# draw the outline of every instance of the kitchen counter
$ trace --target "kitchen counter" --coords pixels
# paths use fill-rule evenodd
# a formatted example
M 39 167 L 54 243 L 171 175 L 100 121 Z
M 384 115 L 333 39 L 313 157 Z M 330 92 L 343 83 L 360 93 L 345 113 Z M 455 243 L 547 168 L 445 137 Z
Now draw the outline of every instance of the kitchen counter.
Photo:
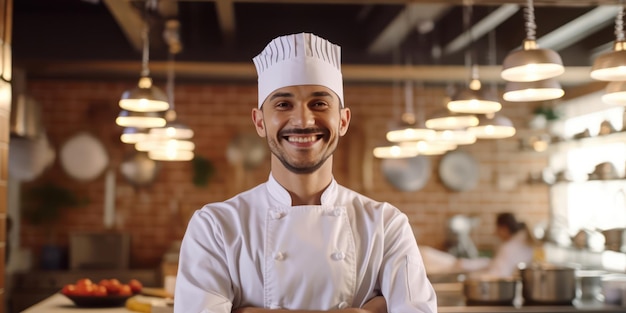
M 523 306 L 519 307 L 509 306 L 467 306 L 463 305 L 445 306 L 439 306 L 438 312 L 443 313 L 541 313 L 562 313 L 605 312 L 625 312 L 626 308 L 618 306 L 613 306 L 600 303 L 593 303 L 589 304 L 578 304 L 570 306 Z M 105 308 L 80 308 L 75 306 L 71 300 L 59 293 L 57 293 L 21 312 L 23 313 L 130 313 L 134 312 L 123 307 Z M 158 312 L 171 312 L 171 307 L 164 308 Z
M 106 313 L 129 313 L 133 312 L 124 307 L 102 308 L 84 308 L 76 307 L 70 299 L 60 293 L 56 293 L 51 296 L 21 312 L 24 313 L 69 313 L 67 312 L 76 313 L 91 313 L 95 312 Z

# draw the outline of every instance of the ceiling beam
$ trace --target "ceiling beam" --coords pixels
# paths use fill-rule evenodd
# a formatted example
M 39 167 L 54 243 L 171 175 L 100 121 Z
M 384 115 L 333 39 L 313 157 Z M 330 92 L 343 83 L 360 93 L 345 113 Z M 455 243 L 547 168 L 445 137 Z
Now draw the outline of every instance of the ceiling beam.
M 123 32 L 129 42 L 135 50 L 140 51 L 143 49 L 142 29 L 144 28 L 144 21 L 141 16 L 140 12 L 135 9 L 129 0 L 103 0 L 103 2 L 110 12 Z
M 406 5 L 404 9 L 393 19 L 373 41 L 368 48 L 368 53 L 377 54 L 388 53 L 401 44 L 410 33 L 416 25 L 418 26 L 423 23 L 434 23 L 437 19 L 445 13 L 451 6 L 442 3 L 438 4 L 418 4 L 412 3 Z
M 413 66 L 401 65 L 358 65 L 348 64 L 342 66 L 343 77 L 346 83 L 359 82 L 390 82 L 409 79 L 429 83 L 451 83 L 467 81 L 467 70 L 466 66 L 420 65 Z M 82 77 L 93 78 L 114 77 L 118 79 L 122 77 L 132 78 L 137 76 L 139 65 L 136 61 L 69 61 L 37 62 L 33 61 L 28 63 L 19 64 L 15 66 L 28 72 L 29 77 Z M 230 63 L 188 62 L 180 61 L 176 63 L 176 77 L 196 79 L 239 79 L 256 81 L 257 76 L 254 66 L 249 63 Z M 565 73 L 558 78 L 560 83 L 565 86 L 570 86 L 591 82 L 589 74 L 590 67 L 566 67 Z M 488 65 L 490 66 L 479 66 L 482 83 L 490 82 L 504 83 L 500 76 L 501 66 Z M 150 61 L 151 75 L 156 78 L 165 78 L 167 73 L 168 61 Z

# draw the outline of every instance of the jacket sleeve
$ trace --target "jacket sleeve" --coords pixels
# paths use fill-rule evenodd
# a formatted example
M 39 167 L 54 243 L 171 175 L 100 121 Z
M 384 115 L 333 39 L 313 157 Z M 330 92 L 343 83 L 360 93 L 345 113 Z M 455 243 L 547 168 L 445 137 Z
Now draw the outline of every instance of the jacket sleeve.
M 427 277 L 425 267 L 413 233 L 406 216 L 395 209 L 396 213 L 385 222 L 384 247 L 384 252 L 379 279 L 381 283 L 381 291 L 387 302 L 389 313 L 426 312 L 437 312 L 437 304 L 436 295 L 432 286 Z
M 232 299 L 234 298 L 225 255 L 221 229 L 215 224 L 207 212 L 200 210 L 194 213 L 189 223 L 181 245 L 175 291 L 174 312 L 179 313 L 230 313 L 232 308 Z

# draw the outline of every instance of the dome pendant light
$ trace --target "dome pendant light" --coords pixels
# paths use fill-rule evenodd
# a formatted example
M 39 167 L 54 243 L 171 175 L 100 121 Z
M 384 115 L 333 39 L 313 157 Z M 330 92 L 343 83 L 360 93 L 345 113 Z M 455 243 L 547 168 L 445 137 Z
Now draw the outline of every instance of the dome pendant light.
M 479 124 L 476 126 L 468 128 L 468 131 L 472 133 L 479 139 L 501 139 L 511 137 L 515 135 L 516 131 L 511 120 L 506 117 L 502 115 L 496 114 L 487 114 L 479 116 Z
M 471 25 L 472 5 L 465 5 L 463 15 L 465 28 L 470 40 L 470 49 L 467 50 L 465 54 L 467 66 L 470 70 L 470 81 L 468 87 L 462 90 L 455 95 L 451 101 L 447 103 L 447 108 L 452 112 L 463 113 L 480 114 L 493 113 L 501 110 L 502 106 L 495 96 L 490 95 L 487 91 L 481 89 L 482 85 L 479 79 L 478 71 L 478 67 L 473 56 L 475 52 L 474 42 Z
M 563 97 L 565 93 L 557 79 L 551 78 L 549 79 L 531 82 L 507 82 L 503 96 L 503 99 L 510 102 L 522 102 L 543 101 L 557 99 Z
M 622 81 L 626 80 L 626 42 L 624 34 L 623 25 L 624 8 L 622 7 L 619 11 L 615 23 L 615 31 L 616 39 L 614 43 L 613 51 L 604 54 L 600 56 L 594 61 L 590 75 L 594 79 L 602 81 Z
M 167 97 L 165 93 L 157 87 L 153 85 L 148 65 L 149 59 L 149 28 L 146 21 L 143 33 L 142 31 L 143 44 L 142 67 L 141 76 L 137 87 L 123 93 L 119 102 L 119 106 L 124 110 L 140 112 L 159 112 L 169 109 L 169 105 Z M 147 1 L 146 6 L 148 6 L 149 1 Z
M 425 127 L 423 117 L 418 119 L 413 111 L 413 101 L 414 97 L 413 86 L 413 82 L 407 79 L 404 84 L 405 106 L 406 106 L 405 111 L 402 116 L 400 125 L 396 126 L 385 134 L 388 141 L 393 142 L 428 140 L 434 136 L 435 131 Z
M 540 49 L 537 45 L 535 35 L 536 24 L 535 23 L 534 9 L 532 0 L 528 0 L 528 5 L 525 11 L 527 36 L 522 45 L 522 49 L 509 53 L 503 62 L 503 69 L 500 76 L 505 80 L 519 82 L 526 82 L 542 80 L 555 77 L 564 73 L 563 63 L 559 54 L 552 50 L 548 49 Z
M 143 142 L 138 142 L 135 146 L 138 151 L 148 151 L 148 157 L 154 160 L 165 161 L 188 161 L 194 158 L 194 154 L 195 144 L 190 139 L 195 135 L 191 128 L 177 120 L 177 115 L 174 106 L 174 82 L 175 78 L 174 59 L 174 55 L 180 51 L 180 46 L 179 42 L 170 40 L 168 43 L 170 47 L 167 77 L 167 92 L 169 101 L 171 108 L 166 114 L 167 124 L 162 127 L 149 129 L 149 134 L 150 140 Z M 179 22 L 170 21 L 166 25 L 165 38 L 177 38 Z

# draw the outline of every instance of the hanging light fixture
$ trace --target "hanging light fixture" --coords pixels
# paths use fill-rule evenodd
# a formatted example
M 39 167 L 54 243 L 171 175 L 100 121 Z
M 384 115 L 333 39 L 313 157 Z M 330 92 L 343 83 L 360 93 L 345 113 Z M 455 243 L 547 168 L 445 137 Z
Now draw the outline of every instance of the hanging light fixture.
M 189 140 L 193 137 L 194 133 L 192 129 L 178 120 L 175 109 L 174 100 L 175 93 L 174 88 L 175 73 L 174 64 L 175 66 L 174 56 L 181 51 L 182 46 L 178 40 L 178 34 L 179 22 L 175 20 L 171 20 L 166 23 L 164 37 L 169 45 L 169 55 L 167 83 L 166 87 L 170 109 L 165 114 L 167 122 L 163 127 L 151 128 L 149 131 L 149 140 L 136 143 L 135 148 L 139 151 L 148 151 L 148 157 L 154 160 L 167 161 L 187 161 L 193 159 L 194 155 L 195 144 Z
M 622 6 L 617 15 L 615 22 L 615 32 L 616 38 L 612 51 L 599 56 L 594 62 L 590 74 L 591 78 L 603 81 L 622 81 L 626 80 L 626 42 L 624 34 L 624 27 L 623 23 L 624 11 L 624 7 Z
M 564 73 L 564 68 L 561 58 L 557 52 L 549 49 L 540 49 L 537 45 L 535 36 L 536 28 L 533 3 L 533 0 L 529 0 L 525 10 L 526 26 L 526 38 L 523 42 L 522 49 L 509 53 L 503 61 L 503 69 L 500 76 L 507 81 L 513 81 L 524 82 L 542 80 L 555 77 Z
M 164 92 L 157 87 L 153 85 L 148 65 L 149 59 L 149 28 L 148 23 L 146 20 L 142 34 L 143 44 L 142 67 L 141 76 L 137 87 L 123 93 L 119 102 L 119 106 L 124 110 L 140 112 L 159 112 L 169 109 L 169 105 L 167 97 Z M 146 3 L 146 13 L 148 10 L 150 5 L 155 5 L 149 0 Z
M 443 154 L 448 151 L 456 149 L 457 145 L 453 142 L 449 141 L 436 141 L 432 140 L 428 141 L 419 140 L 421 141 L 403 142 L 399 144 L 403 149 L 416 150 L 418 155 L 439 155 Z
M 164 126 L 166 122 L 161 112 L 137 112 L 133 111 L 121 110 L 116 120 L 116 124 L 123 127 L 147 128 L 160 127 Z
M 476 126 L 468 128 L 468 131 L 472 133 L 479 139 L 499 139 L 511 137 L 515 135 L 516 131 L 511 120 L 504 116 L 499 114 L 488 114 L 484 115 L 479 115 L 479 124 Z
M 390 146 L 378 146 L 373 149 L 373 155 L 378 158 L 389 159 L 407 158 L 414 157 L 418 155 L 417 149 L 408 149 L 399 145 L 392 145 Z
M 605 88 L 605 94 L 601 96 L 602 101 L 608 104 L 622 106 L 626 106 L 626 81 L 613 81 L 609 82 Z
M 459 129 L 455 130 L 451 129 L 444 130 L 436 131 L 436 135 L 434 141 L 444 142 L 449 144 L 462 145 L 467 145 L 475 143 L 477 139 L 475 135 L 465 129 Z
M 465 58 L 467 66 L 470 70 L 470 81 L 467 88 L 462 89 L 453 97 L 451 101 L 447 103 L 447 107 L 451 112 L 479 114 L 492 113 L 501 110 L 502 106 L 495 96 L 492 95 L 486 90 L 481 89 L 482 85 L 479 79 L 478 67 L 473 56 L 475 52 L 474 42 L 471 25 L 472 5 L 465 5 L 463 15 L 465 31 L 469 35 L 470 41 L 470 47 L 466 52 Z
M 543 101 L 557 99 L 563 97 L 565 93 L 557 79 L 551 78 L 543 80 L 530 82 L 507 82 L 503 96 L 503 99 L 510 102 L 522 102 Z
M 142 141 L 149 140 L 149 133 L 147 128 L 125 127 L 122 134 L 119 139 L 124 143 L 129 144 L 135 144 L 138 142 Z
M 501 110 L 502 106 L 498 100 L 492 95 L 487 92 L 487 90 L 481 89 L 481 83 L 476 74 L 473 74 L 470 82 L 467 88 L 463 89 L 453 97 L 451 101 L 447 103 L 447 108 L 452 112 L 462 113 L 483 114 L 496 112 Z M 476 66 L 472 66 L 472 72 L 477 72 Z
M 443 109 L 445 110 L 440 110 L 434 113 L 430 118 L 426 120 L 425 125 L 427 128 L 435 130 L 453 130 L 466 128 L 472 126 L 478 125 L 478 119 L 475 115 L 471 114 L 467 114 L 451 112 L 447 109 Z
M 413 82 L 410 80 L 405 80 L 404 90 L 405 100 L 405 111 L 402 115 L 400 124 L 394 126 L 391 130 L 387 132 L 386 137 L 388 141 L 393 142 L 413 141 L 422 140 L 428 140 L 434 136 L 435 131 L 424 126 L 423 115 L 423 110 L 420 110 L 420 118 L 417 118 L 413 108 L 414 91 L 413 86 Z

